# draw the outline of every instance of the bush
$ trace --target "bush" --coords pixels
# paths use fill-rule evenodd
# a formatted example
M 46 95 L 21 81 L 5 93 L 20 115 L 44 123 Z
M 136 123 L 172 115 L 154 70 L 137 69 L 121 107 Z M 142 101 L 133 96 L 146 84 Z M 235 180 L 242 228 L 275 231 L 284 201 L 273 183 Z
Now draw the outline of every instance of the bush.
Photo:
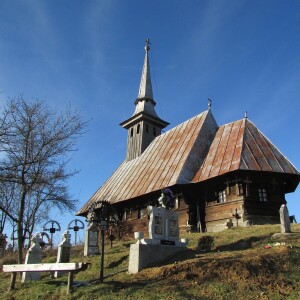
M 214 238 L 211 236 L 204 236 L 198 239 L 197 250 L 200 251 L 211 251 L 214 244 Z

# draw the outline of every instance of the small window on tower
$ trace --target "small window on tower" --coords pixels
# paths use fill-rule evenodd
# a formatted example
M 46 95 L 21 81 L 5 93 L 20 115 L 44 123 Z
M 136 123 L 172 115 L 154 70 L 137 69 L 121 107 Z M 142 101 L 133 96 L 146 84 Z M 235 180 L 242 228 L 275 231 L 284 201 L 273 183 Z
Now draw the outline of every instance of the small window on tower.
M 131 128 L 130 133 L 130 137 L 133 137 L 133 128 Z
M 153 127 L 153 136 L 156 136 L 156 129 L 157 128 Z
M 137 134 L 141 133 L 140 132 L 140 124 L 138 124 L 137 127 Z

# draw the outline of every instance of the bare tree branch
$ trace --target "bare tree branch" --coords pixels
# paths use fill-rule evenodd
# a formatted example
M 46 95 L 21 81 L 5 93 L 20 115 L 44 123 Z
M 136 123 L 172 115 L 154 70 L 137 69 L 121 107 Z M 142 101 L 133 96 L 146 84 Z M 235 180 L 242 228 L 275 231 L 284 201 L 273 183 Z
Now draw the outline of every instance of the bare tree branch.
M 69 153 L 77 150 L 76 145 L 79 137 L 83 134 L 86 123 L 82 121 L 78 113 L 71 110 L 70 106 L 61 112 L 51 109 L 42 101 L 28 102 L 21 97 L 17 99 L 10 99 L 4 107 L 0 120 L 0 197 L 0 210 L 17 224 L 19 259 L 20 264 L 22 257 L 22 249 L 26 234 L 32 234 L 34 227 L 39 221 L 43 211 L 55 207 L 61 210 L 74 210 L 76 201 L 69 194 L 66 183 L 67 179 L 77 174 L 77 170 L 67 170 L 68 158 Z M 15 193 L 9 194 L 7 187 Z

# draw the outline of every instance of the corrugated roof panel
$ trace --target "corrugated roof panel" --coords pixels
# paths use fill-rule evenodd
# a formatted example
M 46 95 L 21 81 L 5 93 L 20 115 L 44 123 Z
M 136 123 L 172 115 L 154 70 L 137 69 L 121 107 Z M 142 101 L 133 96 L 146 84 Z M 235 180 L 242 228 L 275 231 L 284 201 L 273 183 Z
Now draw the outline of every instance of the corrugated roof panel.
M 198 124 L 201 128 L 200 132 L 193 143 L 191 151 L 188 156 L 180 175 L 178 182 L 184 183 L 191 180 L 197 172 L 199 170 L 199 166 L 202 166 L 211 144 L 218 129 L 218 126 L 214 118 L 203 118 L 201 124 Z
M 153 172 L 156 173 L 159 169 L 161 162 L 159 162 L 159 158 L 165 149 L 165 145 L 164 140 L 168 136 L 164 134 L 156 138 L 145 151 L 137 160 L 136 169 L 131 171 L 129 181 L 125 181 L 124 184 L 126 188 L 122 195 L 123 198 L 126 199 L 131 197 L 131 195 L 139 195 L 143 190 L 145 191 L 147 187 L 144 186 L 153 179 Z
M 219 174 L 224 157 L 228 142 L 232 127 L 232 123 L 224 126 L 224 130 L 222 135 L 221 140 L 218 146 L 217 151 L 215 156 L 210 174 L 210 177 L 214 177 L 219 175 Z
M 186 183 L 190 182 L 194 175 L 190 176 L 187 175 L 186 179 L 179 175 L 185 170 L 186 164 L 188 157 L 191 153 L 192 148 L 195 143 L 196 140 L 199 135 L 200 130 L 203 125 L 203 117 L 197 120 L 195 119 L 189 128 L 192 130 L 187 130 L 186 128 L 183 134 L 184 138 L 184 142 L 180 144 L 180 152 L 178 156 L 174 156 L 174 164 L 178 165 L 177 172 L 175 172 L 171 175 L 170 179 L 169 184 L 170 184 L 175 181 L 179 183 Z M 168 182 L 165 181 L 166 186 Z M 200 152 L 199 155 L 201 155 Z
M 272 154 L 270 157 L 270 165 L 271 163 L 275 165 L 277 164 L 277 168 L 278 172 L 283 172 L 293 174 L 297 174 L 298 172 L 297 170 L 292 164 L 279 150 L 275 145 L 271 143 L 269 139 L 265 136 L 257 129 L 260 135 L 263 137 L 264 141 Z
M 229 135 L 227 145 L 223 159 L 219 173 L 219 174 L 223 174 L 230 171 L 230 169 L 232 165 L 233 158 L 235 151 L 236 146 L 238 137 L 239 137 L 240 122 L 236 122 L 232 124 L 231 131 Z
M 218 129 L 218 130 L 213 141 L 205 160 L 198 173 L 196 174 L 195 178 L 195 182 L 205 180 L 206 178 L 210 178 L 211 171 L 213 167 L 213 163 L 217 154 L 218 147 L 221 141 L 222 137 L 225 127 L 223 126 Z
M 242 119 L 242 120 L 235 122 L 238 123 L 240 126 L 240 128 L 236 128 L 236 129 L 238 132 L 234 152 L 232 159 L 232 162 L 229 171 L 231 171 L 235 170 L 239 168 L 241 163 L 241 155 L 243 148 L 243 140 L 245 128 L 245 119 Z
M 245 140 L 249 148 L 256 160 L 259 165 L 259 170 L 269 171 L 273 170 L 269 164 L 264 152 L 265 150 L 262 144 L 262 140 L 257 130 L 254 129 L 253 126 L 249 126 L 249 122 L 247 122 L 246 134 L 245 135 Z
M 249 121 L 248 127 L 251 131 L 251 132 L 255 133 L 255 137 L 266 160 L 272 171 L 277 172 L 282 172 L 284 171 L 274 154 L 274 151 L 276 151 L 275 147 L 273 147 L 267 142 L 267 138 L 250 122 Z
M 176 128 L 177 133 L 173 132 L 169 139 L 165 140 L 166 151 L 164 153 L 165 155 L 160 156 L 162 163 L 159 170 L 159 177 L 157 173 L 152 174 L 154 178 L 153 179 L 148 186 L 147 191 L 163 189 L 161 188 L 165 187 L 162 182 L 170 182 L 171 175 L 173 174 L 169 173 L 171 166 L 173 166 L 174 170 L 173 175 L 178 168 L 178 161 L 176 161 L 176 157 L 182 156 L 182 147 L 185 143 L 186 135 L 185 137 L 186 127 L 190 128 L 193 122 L 190 120 L 182 124 L 179 128 Z M 173 148 L 172 153 L 167 150 Z M 175 181 L 173 184 L 176 183 L 176 178 Z
M 244 140 L 244 143 L 243 150 L 241 154 L 242 156 L 242 160 L 243 164 L 241 164 L 240 169 L 249 170 L 260 170 L 260 167 L 255 157 L 255 153 L 252 153 L 252 152 L 248 144 Z

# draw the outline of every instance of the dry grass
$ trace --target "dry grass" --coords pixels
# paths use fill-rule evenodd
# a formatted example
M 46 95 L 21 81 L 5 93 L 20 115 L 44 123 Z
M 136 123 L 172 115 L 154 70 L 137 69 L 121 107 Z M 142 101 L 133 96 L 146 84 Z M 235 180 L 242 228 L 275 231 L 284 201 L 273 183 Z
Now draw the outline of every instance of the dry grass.
M 267 248 L 264 247 L 277 241 L 271 240 L 271 235 L 280 231 L 279 226 L 269 225 L 271 226 L 255 226 L 247 228 L 238 228 L 217 233 L 210 234 L 215 240 L 214 250 L 206 253 L 196 251 L 197 241 L 201 235 L 196 233 L 185 235 L 190 240 L 189 251 L 173 258 L 158 267 L 146 269 L 134 276 L 121 271 L 128 265 L 129 242 L 115 242 L 112 250 L 107 243 L 105 257 L 105 274 L 115 274 L 106 278 L 103 284 L 91 284 L 76 288 L 71 296 L 66 296 L 66 277 L 50 280 L 48 275 L 44 273 L 41 281 L 29 283 L 22 285 L 18 282 L 16 291 L 10 293 L 6 292 L 9 282 L 9 275 L 0 274 L 0 291 L 2 295 L 1 299 L 124 299 L 277 299 L 300 299 L 300 240 L 292 240 L 288 242 L 294 247 L 283 246 Z M 87 282 L 97 278 L 99 273 L 99 256 L 90 257 L 86 258 L 82 256 L 82 247 L 73 248 L 72 261 L 81 261 L 90 262 L 91 266 L 87 271 L 79 273 L 75 276 L 75 280 Z M 293 225 L 293 231 L 300 231 L 300 224 Z M 54 257 L 45 255 L 45 261 L 53 261 Z

